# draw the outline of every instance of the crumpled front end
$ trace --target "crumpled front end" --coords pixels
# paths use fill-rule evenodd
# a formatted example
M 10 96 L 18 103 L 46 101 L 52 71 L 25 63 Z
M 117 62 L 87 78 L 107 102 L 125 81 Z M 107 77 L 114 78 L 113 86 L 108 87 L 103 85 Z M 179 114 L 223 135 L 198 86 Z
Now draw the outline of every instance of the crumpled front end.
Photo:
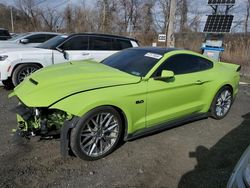
M 18 121 L 17 131 L 20 135 L 24 137 L 29 138 L 32 136 L 51 137 L 60 135 L 60 131 L 65 121 L 70 120 L 74 117 L 73 116 L 65 112 L 56 109 L 40 108 L 33 108 L 25 106 L 23 103 L 19 103 L 19 105 L 14 109 L 13 110 L 17 115 L 17 123 Z

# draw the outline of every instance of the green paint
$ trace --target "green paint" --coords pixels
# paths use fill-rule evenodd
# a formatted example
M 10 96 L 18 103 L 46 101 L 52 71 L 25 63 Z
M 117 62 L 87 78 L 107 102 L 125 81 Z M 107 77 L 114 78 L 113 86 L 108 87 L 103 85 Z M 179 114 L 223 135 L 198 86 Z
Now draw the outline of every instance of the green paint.
M 214 66 L 212 69 L 200 72 L 180 75 L 176 75 L 170 81 L 155 80 L 151 77 L 152 73 L 167 59 L 171 56 L 180 53 L 192 54 L 200 56 L 202 55 L 193 52 L 182 50 L 167 53 L 152 69 L 146 76 L 142 78 L 131 75 L 112 68 L 102 64 L 90 61 L 80 61 L 51 66 L 40 70 L 33 74 L 17 87 L 16 87 L 12 96 L 16 95 L 26 106 L 30 107 L 56 109 L 71 115 L 67 116 L 60 114 L 52 114 L 49 121 L 50 125 L 54 123 L 58 129 L 66 119 L 70 119 L 74 116 L 82 116 L 89 111 L 94 108 L 105 105 L 113 106 L 120 109 L 125 114 L 128 124 L 128 133 L 132 133 L 138 130 L 183 117 L 191 114 L 208 112 L 213 99 L 218 90 L 223 86 L 229 84 L 233 89 L 234 98 L 238 91 L 239 73 L 235 70 L 240 66 L 232 64 L 214 62 Z M 28 123 L 28 127 L 39 127 L 39 122 Z M 29 81 L 30 78 L 38 82 L 37 86 Z M 202 80 L 204 84 L 195 84 L 197 80 Z M 136 105 L 137 100 L 145 102 Z M 25 130 L 27 129 L 27 124 Z

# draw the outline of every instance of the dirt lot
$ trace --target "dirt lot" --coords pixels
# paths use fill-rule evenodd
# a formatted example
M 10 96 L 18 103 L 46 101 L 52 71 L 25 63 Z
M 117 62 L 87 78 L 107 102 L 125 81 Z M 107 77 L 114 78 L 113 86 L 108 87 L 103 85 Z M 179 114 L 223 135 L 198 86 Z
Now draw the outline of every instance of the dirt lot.
M 0 187 L 111 187 L 167 187 L 171 188 L 180 187 L 204 187 L 213 188 L 225 186 L 232 170 L 242 153 L 250 143 L 250 87 L 245 86 L 241 86 L 239 94 L 228 116 L 224 120 L 217 121 L 210 118 L 183 125 L 179 127 L 150 136 L 126 143 L 112 154 L 101 160 L 93 162 L 82 161 L 76 158 L 72 158 L 64 160 L 60 158 L 59 147 L 59 141 L 42 141 L 32 140 L 26 144 L 19 146 L 13 145 L 11 141 L 11 129 L 16 127 L 15 115 L 8 111 L 15 106 L 16 101 L 6 99 L 9 92 L 0 87 L 0 183 Z

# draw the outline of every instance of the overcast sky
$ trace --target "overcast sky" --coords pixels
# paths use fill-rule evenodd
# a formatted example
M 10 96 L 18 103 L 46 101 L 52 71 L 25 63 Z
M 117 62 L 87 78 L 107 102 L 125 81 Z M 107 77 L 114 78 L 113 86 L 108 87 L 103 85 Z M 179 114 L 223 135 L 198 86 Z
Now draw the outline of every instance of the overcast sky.
M 43 6 L 46 7 L 48 6 L 53 8 L 54 7 L 58 7 L 56 6 L 62 7 L 62 8 L 66 6 L 69 1 L 73 4 L 78 4 L 84 1 L 89 5 L 93 5 L 91 4 L 95 3 L 95 0 L 35 0 L 38 4 L 39 2 L 39 6 Z M 0 0 L 0 4 L 1 3 L 9 5 L 13 5 L 16 0 Z M 62 6 L 59 6 L 60 5 Z
M 96 5 L 95 4 L 96 0 L 35 0 L 35 1 L 40 4 L 38 6 L 42 7 L 46 7 L 55 8 L 58 10 L 65 8 L 65 7 L 69 1 L 73 4 L 77 5 L 83 2 L 87 3 L 85 4 L 92 7 Z M 207 0 L 188 0 L 189 6 L 189 12 L 188 17 L 189 15 L 189 20 L 192 20 L 193 15 L 194 16 L 193 12 L 198 12 L 198 11 L 203 15 L 201 20 L 204 25 L 208 14 L 211 14 L 212 10 L 208 5 L 207 7 Z M 239 21 L 244 19 L 245 11 L 244 1 L 247 1 L 245 0 L 236 0 L 236 4 L 233 9 L 233 13 L 235 17 L 234 20 L 234 24 L 237 24 Z M 0 4 L 1 3 L 8 5 L 14 5 L 15 0 L 0 0 Z M 242 28 L 238 28 L 239 30 Z
M 97 1 L 96 0 L 34 0 L 37 2 L 43 2 L 40 5 L 44 6 L 49 5 L 51 6 L 56 5 L 54 6 L 62 4 L 66 5 L 68 1 L 70 1 L 74 4 L 78 4 L 84 1 L 89 5 L 93 4 Z M 207 0 L 188 0 L 191 5 L 191 7 L 195 7 L 193 8 L 199 7 L 199 9 L 203 7 L 204 8 L 205 8 L 207 4 Z M 0 3 L 8 4 L 9 5 L 13 5 L 16 0 L 0 0 Z M 244 0 L 236 0 L 236 5 L 242 5 L 243 1 L 246 1 Z

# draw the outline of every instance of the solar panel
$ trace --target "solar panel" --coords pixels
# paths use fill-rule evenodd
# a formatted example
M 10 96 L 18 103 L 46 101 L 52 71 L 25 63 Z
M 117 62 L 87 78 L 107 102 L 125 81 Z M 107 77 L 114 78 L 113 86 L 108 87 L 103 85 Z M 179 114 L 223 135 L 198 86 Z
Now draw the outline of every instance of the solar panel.
M 230 32 L 230 31 L 232 24 L 234 16 L 232 15 L 208 15 L 208 17 L 205 25 L 204 32 L 211 33 L 225 33 Z
M 211 5 L 234 5 L 235 4 L 235 0 L 208 0 L 208 4 Z

